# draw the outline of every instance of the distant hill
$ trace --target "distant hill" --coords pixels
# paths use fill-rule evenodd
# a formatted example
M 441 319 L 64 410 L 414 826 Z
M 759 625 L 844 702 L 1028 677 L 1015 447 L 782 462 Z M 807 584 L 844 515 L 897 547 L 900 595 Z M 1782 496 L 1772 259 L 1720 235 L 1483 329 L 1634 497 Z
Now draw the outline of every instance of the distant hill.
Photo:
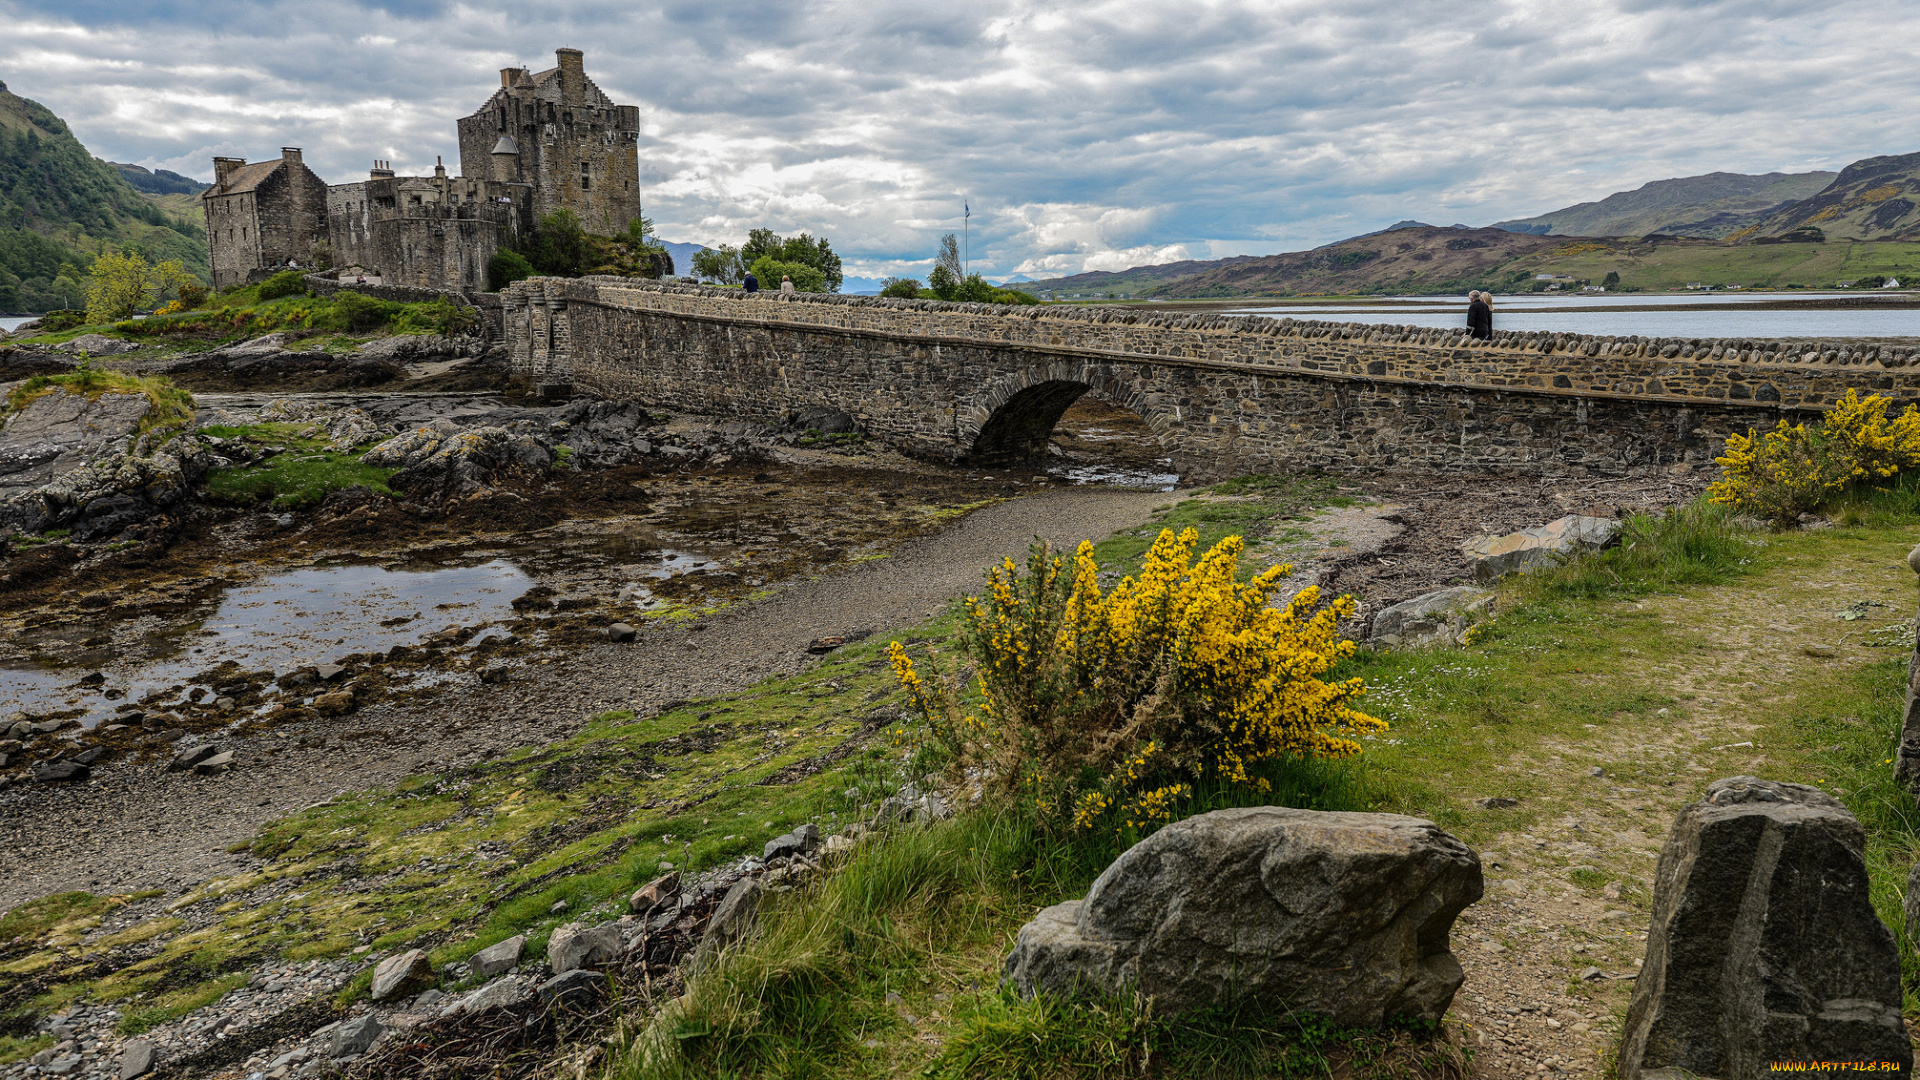
M 1818 171 L 1798 174 L 1774 173 L 1755 175 L 1720 172 L 1651 182 L 1631 191 L 1614 193 L 1599 201 L 1579 204 L 1534 217 L 1501 221 L 1491 227 L 1517 232 L 1571 236 L 1642 236 L 1656 234 L 1723 238 L 1750 226 L 1785 207 L 1817 193 L 1835 179 L 1836 173 Z
M 156 195 L 181 194 L 200 195 L 210 184 L 167 170 L 150 170 L 134 164 L 109 162 L 133 188 L 144 193 Z
M 1022 290 L 1038 295 L 1045 292 L 1102 297 L 1111 292 L 1121 297 L 1130 297 L 1144 294 L 1173 281 L 1257 258 L 1253 256 L 1237 256 L 1219 260 L 1187 260 L 1171 263 L 1130 268 L 1119 272 L 1093 271 L 1065 277 L 1024 283 L 1019 286 Z
M 1498 271 L 1515 260 L 1566 246 L 1566 239 L 1487 228 L 1475 229 L 1420 226 L 1364 235 L 1310 251 L 1221 261 L 1202 271 L 1168 281 L 1149 295 L 1167 298 L 1193 298 L 1326 293 L 1437 292 L 1502 285 Z
M 195 221 L 177 216 L 132 186 L 118 168 L 94 157 L 71 133 L 65 122 L 39 103 L 10 93 L 0 82 L 0 311 L 36 311 L 84 305 L 84 276 L 95 255 L 110 245 L 134 245 L 157 259 L 178 259 L 192 272 L 206 279 L 208 264 L 202 228 Z
M 1734 233 L 1734 239 L 1791 237 L 1797 239 L 1920 240 L 1920 152 L 1904 155 L 1869 158 L 1849 165 L 1822 190 L 1774 212 Z

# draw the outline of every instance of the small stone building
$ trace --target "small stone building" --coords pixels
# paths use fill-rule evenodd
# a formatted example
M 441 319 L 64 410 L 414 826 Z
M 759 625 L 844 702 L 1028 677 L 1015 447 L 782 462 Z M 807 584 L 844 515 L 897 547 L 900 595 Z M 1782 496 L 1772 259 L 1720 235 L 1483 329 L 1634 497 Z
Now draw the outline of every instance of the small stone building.
M 216 288 L 242 285 L 290 259 L 309 265 L 321 240 L 330 245 L 333 265 L 365 267 L 389 283 L 455 291 L 485 290 L 488 261 L 505 245 L 515 244 L 532 229 L 539 216 L 560 209 L 573 210 L 588 233 L 618 236 L 641 214 L 637 159 L 638 107 L 617 105 L 585 76 L 582 51 L 562 47 L 556 68 L 535 74 L 522 67 L 502 70 L 502 86 L 478 112 L 457 122 L 463 176 L 450 177 L 438 163 L 432 176 L 401 177 L 379 162 L 365 181 L 329 186 L 300 163 L 300 150 L 288 148 L 280 161 L 249 165 L 239 158 L 215 158 L 216 183 L 203 195 Z
M 314 262 L 316 244 L 327 239 L 327 184 L 303 164 L 300 148 L 283 148 L 280 159 L 250 163 L 235 157 L 215 157 L 215 183 L 202 194 L 214 287 L 225 288 L 247 283 L 250 273 L 294 261 L 306 266 Z

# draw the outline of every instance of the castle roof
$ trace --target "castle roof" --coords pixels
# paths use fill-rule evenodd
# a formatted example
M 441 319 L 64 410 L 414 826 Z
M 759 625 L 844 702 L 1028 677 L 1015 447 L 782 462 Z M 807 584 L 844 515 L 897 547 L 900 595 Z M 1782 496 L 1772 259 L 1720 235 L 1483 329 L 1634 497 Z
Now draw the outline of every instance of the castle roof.
M 201 197 L 206 198 L 253 191 L 286 162 L 278 157 L 237 167 L 223 179 L 218 179 Z
M 491 151 L 492 154 L 513 154 L 517 155 L 520 151 L 516 141 L 511 134 L 503 132 Z

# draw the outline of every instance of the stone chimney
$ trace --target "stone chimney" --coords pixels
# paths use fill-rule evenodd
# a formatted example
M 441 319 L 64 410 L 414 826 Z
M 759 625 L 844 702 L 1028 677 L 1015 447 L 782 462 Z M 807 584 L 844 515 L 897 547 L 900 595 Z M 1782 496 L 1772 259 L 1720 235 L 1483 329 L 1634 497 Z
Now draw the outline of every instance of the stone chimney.
M 232 173 L 245 164 L 245 159 L 241 157 L 215 157 L 213 161 L 215 170 L 215 186 L 219 187 L 224 185 Z
M 573 48 L 558 48 L 556 54 L 560 78 L 563 103 L 578 104 L 583 100 L 585 83 L 583 51 Z
M 435 178 L 444 180 L 447 175 L 441 157 L 437 155 L 434 173 Z
M 376 160 L 370 172 L 370 179 L 389 179 L 394 177 L 394 172 L 390 166 L 390 162 L 380 160 Z
M 501 84 L 502 88 L 509 88 L 514 85 L 517 77 L 522 69 L 516 68 L 504 68 L 500 70 Z
M 282 147 L 282 154 L 283 161 L 289 164 L 298 165 L 302 164 L 302 150 L 298 147 Z

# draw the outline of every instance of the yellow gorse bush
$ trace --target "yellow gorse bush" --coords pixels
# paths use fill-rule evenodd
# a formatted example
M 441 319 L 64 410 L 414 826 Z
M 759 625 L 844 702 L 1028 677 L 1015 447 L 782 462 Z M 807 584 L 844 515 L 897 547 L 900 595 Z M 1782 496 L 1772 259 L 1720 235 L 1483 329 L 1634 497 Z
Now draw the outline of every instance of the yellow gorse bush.
M 1783 421 L 1762 436 L 1753 430 L 1728 437 L 1725 454 L 1716 460 L 1723 468 L 1722 477 L 1708 489 L 1709 500 L 1772 520 L 1787 521 L 1815 511 L 1853 486 L 1886 480 L 1920 466 L 1920 410 L 1911 405 L 1894 419 L 1886 416 L 1891 400 L 1876 394 L 1862 398 L 1851 388 L 1814 429 Z
M 1267 789 L 1257 766 L 1279 756 L 1338 757 L 1360 752 L 1352 734 L 1385 729 L 1385 723 L 1349 707 L 1365 690 L 1360 678 L 1328 682 L 1320 678 L 1355 649 L 1336 629 L 1355 607 L 1347 596 L 1320 607 L 1320 590 L 1311 586 L 1278 607 L 1272 603 L 1291 567 L 1276 566 L 1243 583 L 1235 579 L 1244 540 L 1230 536 L 1194 560 L 1199 535 L 1193 529 L 1161 532 L 1138 573 L 1103 594 L 1091 544 L 1082 544 L 1070 562 L 1036 545 L 1023 572 L 1010 558 L 988 573 L 986 596 L 968 599 L 962 641 L 978 682 L 979 709 L 963 716 L 943 678 L 923 678 L 901 643 L 890 645 L 890 661 L 910 699 L 956 767 L 976 769 L 1006 795 L 1033 799 L 1048 816 L 1079 829 L 1148 825 L 1169 819 L 1200 783 Z

